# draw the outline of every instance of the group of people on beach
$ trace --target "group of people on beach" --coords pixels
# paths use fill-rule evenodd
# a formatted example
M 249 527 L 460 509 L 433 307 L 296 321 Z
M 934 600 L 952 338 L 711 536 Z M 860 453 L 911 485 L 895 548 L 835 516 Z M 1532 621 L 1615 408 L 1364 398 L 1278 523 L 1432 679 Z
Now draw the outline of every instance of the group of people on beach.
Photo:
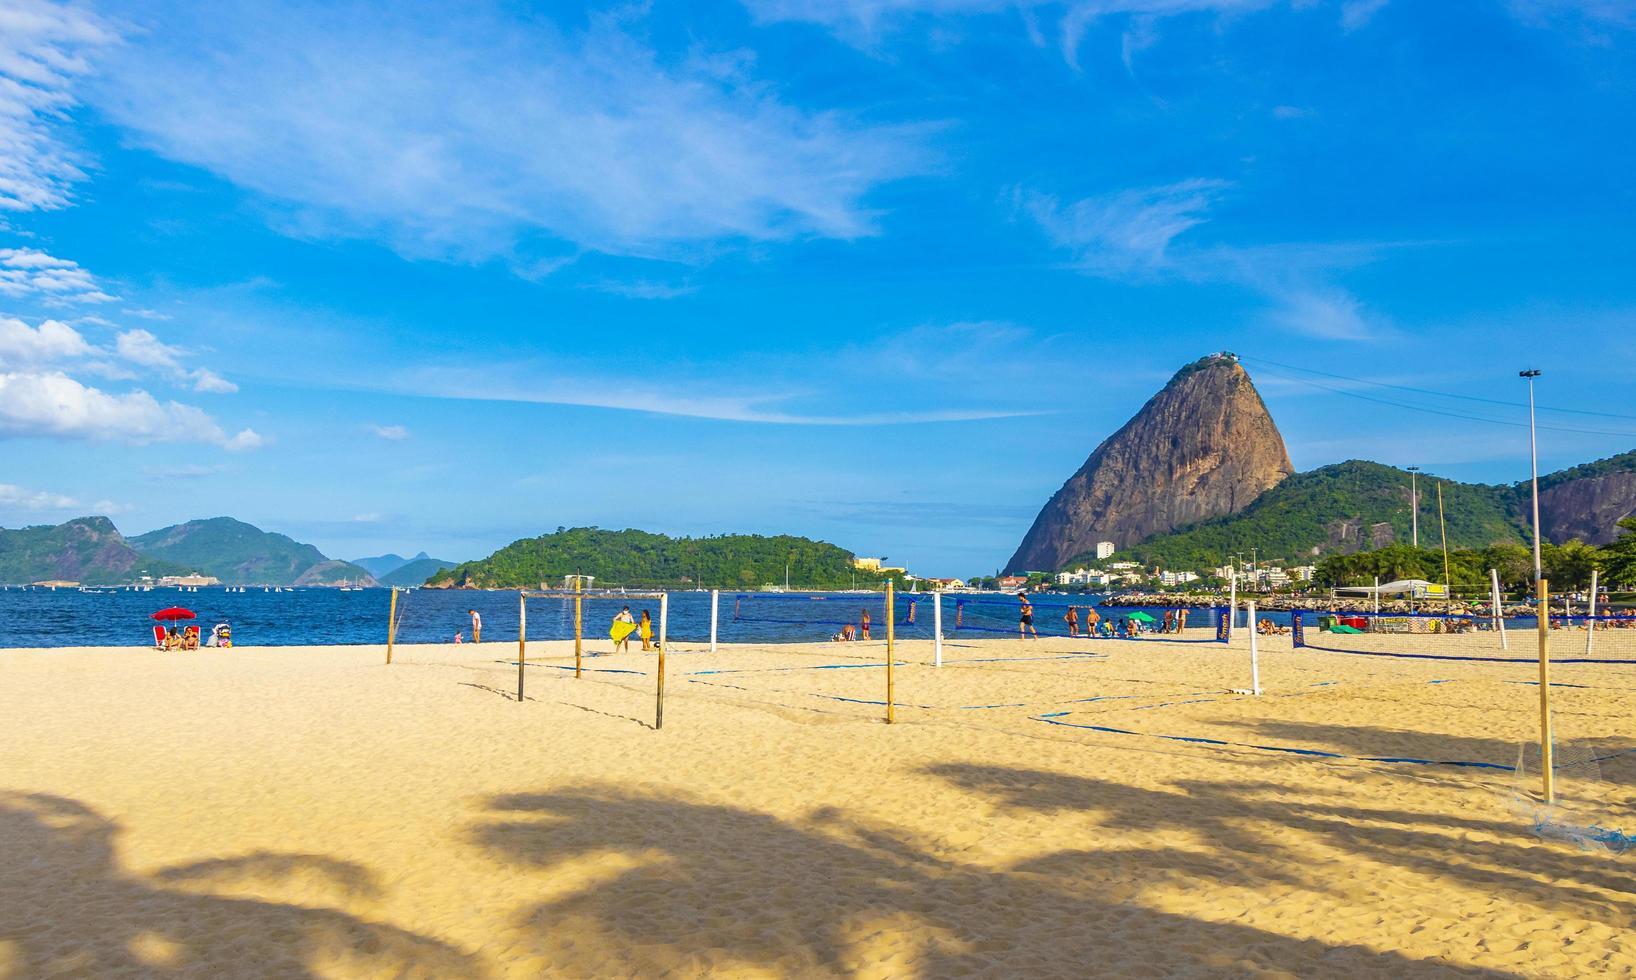
M 615 652 L 629 652 L 631 634 L 635 633 L 641 641 L 641 650 L 645 652 L 659 649 L 654 639 L 652 618 L 649 611 L 645 609 L 641 611 L 639 621 L 633 617 L 629 606 L 624 606 L 618 614 L 614 617 L 610 627 L 610 636 L 614 642 Z
M 1083 631 L 1081 635 L 1082 621 L 1076 606 L 1069 605 L 1062 618 L 1068 629 L 1069 637 L 1139 638 L 1143 633 L 1181 634 L 1186 628 L 1189 612 L 1188 608 L 1166 609 L 1160 626 L 1150 627 L 1134 616 L 1124 617 L 1115 622 L 1104 618 L 1093 605 L 1084 607 Z M 1019 636 L 1030 634 L 1038 638 L 1033 625 L 1033 608 L 1025 593 L 1019 593 L 1018 597 L 1021 604 L 1019 627 Z
M 211 634 L 201 645 L 201 630 L 196 624 L 180 628 L 173 625 L 164 630 L 162 638 L 156 642 L 155 649 L 170 651 L 197 651 L 202 647 L 213 648 L 229 648 L 233 646 L 231 627 L 228 623 L 220 623 L 213 627 Z

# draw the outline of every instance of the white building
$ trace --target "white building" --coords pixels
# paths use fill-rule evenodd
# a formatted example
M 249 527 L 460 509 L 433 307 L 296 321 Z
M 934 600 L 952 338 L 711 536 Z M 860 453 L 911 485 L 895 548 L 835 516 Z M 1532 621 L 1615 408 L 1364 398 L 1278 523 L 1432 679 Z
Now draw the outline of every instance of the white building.
M 1316 573 L 1316 566 L 1312 565 L 1304 565 L 1290 568 L 1289 573 L 1295 580 L 1299 581 L 1310 582 L 1314 577 Z
M 1168 587 L 1190 583 L 1196 581 L 1201 577 L 1196 573 L 1189 571 L 1178 572 L 1164 571 L 1159 576 L 1161 584 Z
M 1100 561 L 1109 557 L 1116 551 L 1116 547 L 1114 543 L 1110 541 L 1098 541 L 1095 546 L 1095 554 L 1096 560 Z
M 1139 563 L 1133 562 L 1118 562 L 1116 563 L 1111 563 L 1106 566 L 1109 570 L 1126 571 L 1139 569 L 1142 567 Z

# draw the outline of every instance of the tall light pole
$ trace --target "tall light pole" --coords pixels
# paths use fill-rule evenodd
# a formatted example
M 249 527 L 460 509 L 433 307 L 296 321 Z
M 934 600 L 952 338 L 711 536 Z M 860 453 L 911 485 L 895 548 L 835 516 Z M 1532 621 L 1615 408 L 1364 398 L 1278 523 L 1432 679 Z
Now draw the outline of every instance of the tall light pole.
M 1541 372 L 1535 368 L 1519 372 L 1519 376 L 1527 380 L 1528 384 L 1530 417 L 1530 436 L 1532 500 L 1534 568 L 1536 583 L 1542 578 L 1541 537 L 1539 506 L 1537 444 L 1535 421 L 1534 390 L 1534 379 L 1540 376 Z
M 1412 523 L 1412 546 L 1418 550 L 1418 507 L 1417 484 L 1417 475 L 1420 470 L 1419 466 L 1408 466 L 1407 470 L 1411 475 L 1411 501 Z

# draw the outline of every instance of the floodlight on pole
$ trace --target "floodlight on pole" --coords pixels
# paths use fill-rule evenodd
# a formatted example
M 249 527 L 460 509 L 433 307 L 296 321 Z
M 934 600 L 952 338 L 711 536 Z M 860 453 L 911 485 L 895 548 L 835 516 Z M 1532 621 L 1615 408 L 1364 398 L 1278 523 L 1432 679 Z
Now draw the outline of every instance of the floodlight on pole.
M 1535 368 L 1519 372 L 1519 376 L 1527 380 L 1528 384 L 1531 467 L 1534 569 L 1536 583 L 1543 578 L 1542 568 L 1538 478 L 1537 435 L 1535 423 L 1534 380 L 1543 373 Z
M 1411 504 L 1412 526 L 1412 546 L 1418 550 L 1418 510 L 1417 475 L 1420 470 L 1420 466 L 1408 466 L 1407 470 L 1411 476 Z

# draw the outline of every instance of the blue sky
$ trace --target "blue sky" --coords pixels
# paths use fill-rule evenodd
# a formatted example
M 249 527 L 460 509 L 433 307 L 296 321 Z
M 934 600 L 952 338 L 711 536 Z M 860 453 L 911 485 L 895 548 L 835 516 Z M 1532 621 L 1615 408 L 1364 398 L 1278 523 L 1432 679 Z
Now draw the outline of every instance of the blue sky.
M 1636 448 L 1636 246 L 1632 246 L 1636 9 L 1621 0 L 1305 0 L 739 0 L 636 4 L 64 3 L 0 1 L 0 447 L 0 525 L 19 526 L 101 511 L 129 532 L 225 513 L 353 557 L 390 550 L 463 559 L 559 525 L 809 534 L 931 574 L 973 575 L 1004 563 L 1045 498 L 1182 363 L 1223 348 L 1244 355 L 1301 469 L 1359 456 L 1477 481 L 1527 476 L 1519 368 L 1539 366 L 1545 469 Z

